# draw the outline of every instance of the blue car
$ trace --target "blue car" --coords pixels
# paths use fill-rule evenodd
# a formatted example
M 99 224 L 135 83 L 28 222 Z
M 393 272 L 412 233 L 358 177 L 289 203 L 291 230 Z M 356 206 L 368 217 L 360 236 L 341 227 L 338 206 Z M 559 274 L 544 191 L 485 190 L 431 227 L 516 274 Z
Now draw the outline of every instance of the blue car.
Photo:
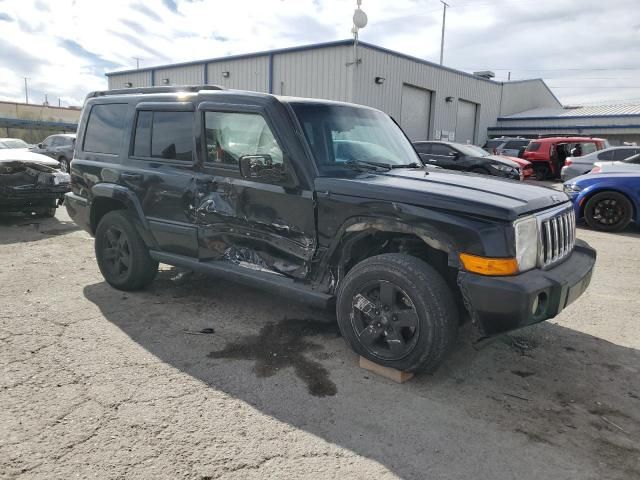
M 588 226 L 597 230 L 612 232 L 622 230 L 632 221 L 640 224 L 640 173 L 591 173 L 574 178 L 564 183 L 564 191 L 572 199 L 577 218 L 583 218 Z

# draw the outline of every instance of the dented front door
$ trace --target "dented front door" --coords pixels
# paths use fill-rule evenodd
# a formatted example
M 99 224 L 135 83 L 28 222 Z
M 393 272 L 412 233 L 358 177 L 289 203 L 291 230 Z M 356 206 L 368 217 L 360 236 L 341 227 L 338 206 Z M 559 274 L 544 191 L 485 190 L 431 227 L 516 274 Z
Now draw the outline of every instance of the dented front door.
M 290 171 L 287 158 L 265 116 L 258 111 L 208 111 L 202 113 L 204 150 L 203 173 L 196 176 L 197 203 L 195 210 L 201 260 L 219 260 L 230 261 L 249 268 L 272 271 L 296 278 L 303 278 L 307 275 L 316 244 L 314 205 L 312 192 L 296 187 L 289 175 L 245 178 L 240 174 L 239 159 L 246 155 L 261 155 L 269 160 L 275 171 Z

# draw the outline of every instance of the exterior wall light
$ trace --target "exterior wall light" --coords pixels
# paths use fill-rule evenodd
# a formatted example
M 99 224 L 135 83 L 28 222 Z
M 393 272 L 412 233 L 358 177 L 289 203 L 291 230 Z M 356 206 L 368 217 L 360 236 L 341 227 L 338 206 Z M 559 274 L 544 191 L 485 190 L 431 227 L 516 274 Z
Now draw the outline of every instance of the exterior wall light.
M 222 77 L 224 78 L 228 78 L 230 76 L 230 72 L 228 71 L 223 71 L 222 73 Z
M 165 78 L 162 80 L 163 84 L 168 85 L 170 83 L 170 79 L 169 78 Z
M 131 82 L 127 82 L 123 85 L 127 88 L 131 88 L 133 86 Z
M 452 96 L 447 96 L 445 99 L 446 102 L 449 103 L 453 102 L 454 101 L 454 97 Z
M 375 83 L 380 85 L 384 83 L 386 79 L 384 77 L 376 76 L 374 82 L 375 80 Z

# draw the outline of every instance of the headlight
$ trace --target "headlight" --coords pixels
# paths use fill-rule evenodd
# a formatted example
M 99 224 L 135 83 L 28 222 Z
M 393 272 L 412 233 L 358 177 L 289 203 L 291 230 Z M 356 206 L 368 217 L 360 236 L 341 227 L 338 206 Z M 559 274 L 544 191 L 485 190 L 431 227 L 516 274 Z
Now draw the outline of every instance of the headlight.
M 516 257 L 518 264 L 519 271 L 523 272 L 536 267 L 538 255 L 538 228 L 536 218 L 530 217 L 514 222 L 515 237 L 516 243 Z
M 510 172 L 510 173 L 517 169 L 514 168 L 506 165 L 493 165 L 497 170 L 505 172 Z
M 563 192 L 569 195 L 575 194 L 581 191 L 582 187 L 574 183 L 565 183 L 563 186 Z

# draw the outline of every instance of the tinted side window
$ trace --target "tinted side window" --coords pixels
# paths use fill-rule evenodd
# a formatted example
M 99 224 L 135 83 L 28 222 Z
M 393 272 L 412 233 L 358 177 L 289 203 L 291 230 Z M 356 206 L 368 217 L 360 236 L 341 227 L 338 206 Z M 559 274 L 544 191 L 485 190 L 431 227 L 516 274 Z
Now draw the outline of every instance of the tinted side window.
M 137 117 L 134 144 L 134 156 L 145 157 L 151 157 L 151 126 L 153 113 L 149 111 L 140 111 Z
M 421 143 L 423 144 L 414 144 L 414 146 L 417 152 L 422 154 L 426 154 L 431 153 L 431 144 L 427 144 Z
M 511 149 L 518 149 L 525 146 L 529 143 L 528 141 L 520 140 L 513 140 L 515 141 L 511 141 L 507 142 L 504 148 Z
M 434 155 L 440 155 L 445 156 L 449 155 L 453 153 L 452 149 L 445 145 L 439 144 L 432 144 L 432 149 L 431 153 Z
M 628 163 L 635 164 L 640 164 L 640 155 L 638 154 L 635 155 L 625 160 L 627 164 Z
M 602 161 L 610 160 L 612 159 L 612 155 L 613 151 L 603 151 L 597 155 L 598 160 L 604 160 Z
M 613 151 L 613 160 L 618 161 L 623 160 L 633 155 L 635 150 L 631 149 L 624 148 L 622 149 L 618 149 Z
M 83 150 L 88 152 L 108 154 L 118 154 L 122 141 L 125 116 L 127 108 L 127 104 L 100 104 L 92 106 L 87 125 L 84 140 Z
M 193 112 L 153 112 L 153 116 L 151 142 L 151 156 L 159 158 L 192 161 L 193 145 Z
M 541 143 L 537 142 L 532 142 L 527 146 L 526 151 L 537 151 L 540 149 L 541 145 Z
M 240 156 L 261 154 L 271 156 L 273 164 L 283 164 L 283 153 L 269 127 L 263 117 L 259 114 L 247 113 L 205 112 L 205 128 L 207 152 L 207 162 L 238 164 Z

